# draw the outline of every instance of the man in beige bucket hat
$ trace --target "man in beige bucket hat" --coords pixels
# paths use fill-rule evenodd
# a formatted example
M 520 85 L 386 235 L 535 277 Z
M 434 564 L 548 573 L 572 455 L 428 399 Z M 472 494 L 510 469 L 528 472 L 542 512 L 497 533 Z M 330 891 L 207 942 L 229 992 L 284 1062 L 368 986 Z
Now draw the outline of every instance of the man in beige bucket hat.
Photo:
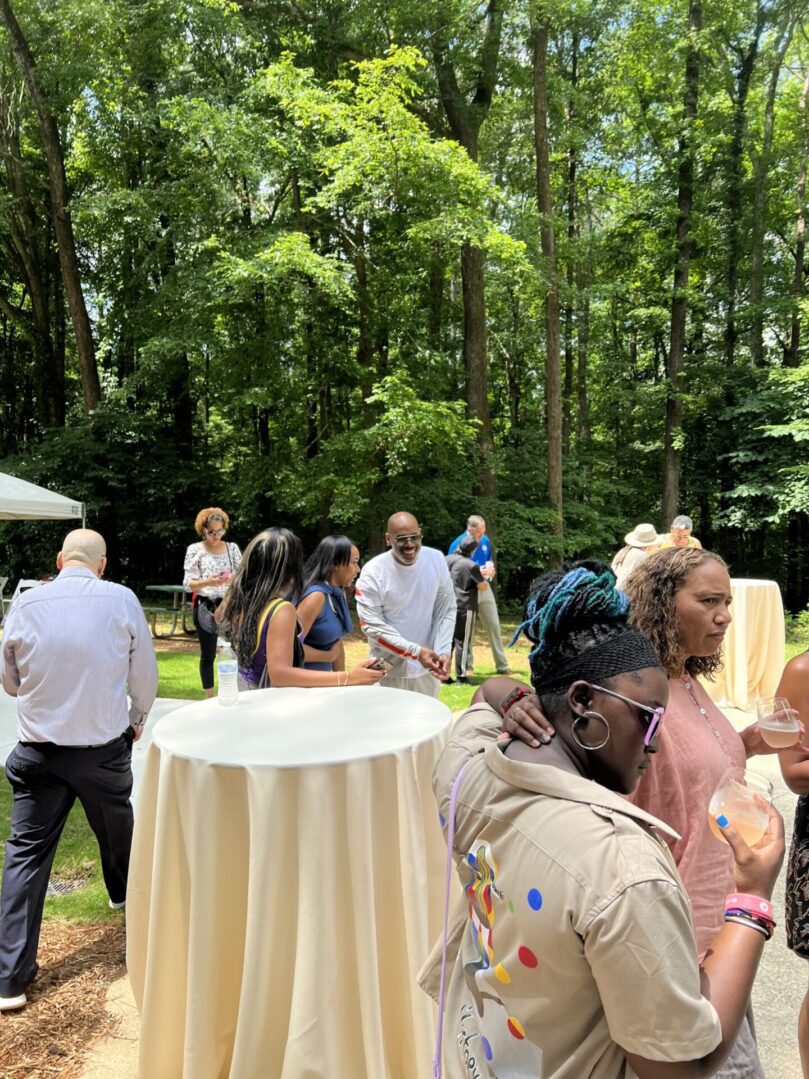
M 612 562 L 612 569 L 616 575 L 618 587 L 622 587 L 624 581 L 636 566 L 643 562 L 648 556 L 657 550 L 661 542 L 662 537 L 658 535 L 653 525 L 648 523 L 640 523 L 624 537 L 626 545 L 616 554 Z

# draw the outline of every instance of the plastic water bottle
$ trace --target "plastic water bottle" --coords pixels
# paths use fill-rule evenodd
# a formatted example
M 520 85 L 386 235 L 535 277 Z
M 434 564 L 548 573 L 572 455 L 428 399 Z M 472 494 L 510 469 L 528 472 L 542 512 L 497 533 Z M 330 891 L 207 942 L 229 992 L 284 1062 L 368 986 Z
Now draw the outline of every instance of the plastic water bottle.
M 228 707 L 238 704 L 238 662 L 230 644 L 227 640 L 222 640 L 218 650 L 217 664 L 218 682 L 218 701 L 220 705 Z

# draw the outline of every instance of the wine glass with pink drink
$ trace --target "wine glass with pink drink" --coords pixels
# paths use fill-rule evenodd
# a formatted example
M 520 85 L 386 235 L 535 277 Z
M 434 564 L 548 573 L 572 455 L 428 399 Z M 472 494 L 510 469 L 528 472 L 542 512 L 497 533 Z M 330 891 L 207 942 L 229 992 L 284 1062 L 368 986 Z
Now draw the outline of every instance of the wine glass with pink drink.
M 716 822 L 717 817 L 724 817 L 749 846 L 754 846 L 760 841 L 767 829 L 773 792 L 772 784 L 763 776 L 749 769 L 733 768 L 727 771 L 711 797 L 709 804 L 709 824 L 713 833 L 718 839 L 722 839 L 722 830 Z

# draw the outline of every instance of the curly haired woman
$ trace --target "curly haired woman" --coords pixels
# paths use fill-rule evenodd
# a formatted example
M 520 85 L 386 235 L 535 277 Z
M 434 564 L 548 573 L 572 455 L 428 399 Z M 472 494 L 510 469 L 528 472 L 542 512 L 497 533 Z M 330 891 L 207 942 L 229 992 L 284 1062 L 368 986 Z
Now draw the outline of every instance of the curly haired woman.
M 221 604 L 230 581 L 242 560 L 238 546 L 223 539 L 229 525 L 228 513 L 218 507 L 208 507 L 198 512 L 193 528 L 201 540 L 188 546 L 184 561 L 184 587 L 194 593 L 193 617 L 200 644 L 200 657 L 199 668 L 201 681 L 206 697 L 214 696 L 214 664 L 217 642 L 216 610 Z

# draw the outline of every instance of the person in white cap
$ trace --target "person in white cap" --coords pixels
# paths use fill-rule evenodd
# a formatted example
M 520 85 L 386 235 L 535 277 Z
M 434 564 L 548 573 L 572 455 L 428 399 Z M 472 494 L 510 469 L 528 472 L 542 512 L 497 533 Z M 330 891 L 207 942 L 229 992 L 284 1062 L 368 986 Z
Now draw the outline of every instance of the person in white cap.
M 648 523 L 641 523 L 625 536 L 625 545 L 614 557 L 611 564 L 612 569 L 616 576 L 619 588 L 635 567 L 643 562 L 651 554 L 657 550 L 661 542 L 661 538 L 657 533 L 653 525 Z

